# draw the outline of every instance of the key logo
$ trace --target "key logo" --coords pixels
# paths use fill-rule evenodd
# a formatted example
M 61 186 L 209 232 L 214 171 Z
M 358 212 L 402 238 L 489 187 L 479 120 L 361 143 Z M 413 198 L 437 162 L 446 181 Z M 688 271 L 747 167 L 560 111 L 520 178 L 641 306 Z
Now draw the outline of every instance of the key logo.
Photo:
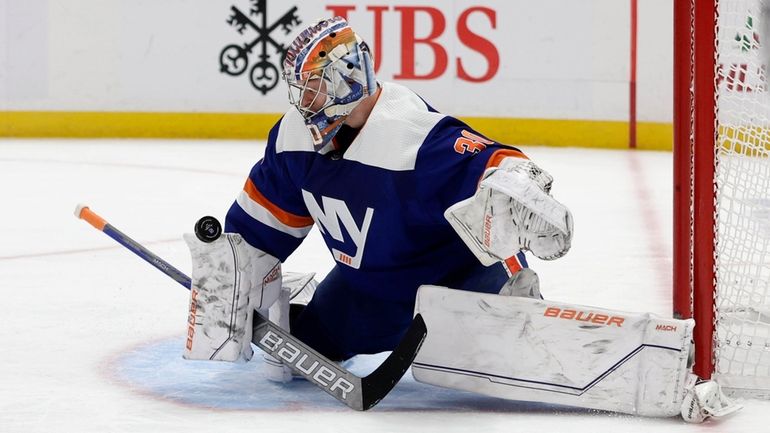
M 279 57 L 278 64 L 281 65 L 289 47 L 275 40 L 272 35 L 279 27 L 283 32 L 283 36 L 289 35 L 296 26 L 302 23 L 297 13 L 297 6 L 293 7 L 276 21 L 270 24 L 267 20 L 267 0 L 251 0 L 251 6 L 247 15 L 235 6 L 231 6 L 231 14 L 227 21 L 241 35 L 252 35 L 253 39 L 241 45 L 233 44 L 227 46 L 220 52 L 220 71 L 231 76 L 239 76 L 245 72 L 249 65 L 249 56 L 256 47 L 258 61 L 249 70 L 249 78 L 253 87 L 264 95 L 276 87 L 281 76 L 279 68 L 271 61 L 270 46 Z
M 314 196 L 307 191 L 302 190 L 303 198 L 307 208 L 323 234 L 329 236 L 335 240 L 344 244 L 345 240 L 342 230 L 343 226 L 354 244 L 354 254 L 350 254 L 331 248 L 334 259 L 341 263 L 356 269 L 360 267 L 368 232 L 374 212 L 373 208 L 367 208 L 364 218 L 360 225 L 356 222 L 344 201 L 337 199 L 322 196 L 322 206 L 318 204 Z

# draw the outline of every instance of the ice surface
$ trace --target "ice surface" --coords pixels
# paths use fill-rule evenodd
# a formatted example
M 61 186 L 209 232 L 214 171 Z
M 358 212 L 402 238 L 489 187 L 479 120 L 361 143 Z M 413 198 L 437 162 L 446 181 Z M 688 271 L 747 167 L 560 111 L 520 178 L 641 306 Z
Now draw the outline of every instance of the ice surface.
M 72 215 L 77 203 L 84 202 L 114 225 L 187 273 L 190 259 L 181 237 L 205 213 L 222 218 L 241 187 L 252 164 L 262 155 L 263 143 L 222 141 L 86 140 L 0 140 L 0 228 L 0 288 L 3 324 L 0 331 L 0 432 L 286 432 L 580 432 L 611 431 L 630 432 L 699 432 L 706 427 L 687 425 L 677 419 L 651 419 L 497 399 L 421 385 L 407 376 L 383 402 L 368 413 L 353 412 L 302 380 L 283 388 L 261 379 L 261 363 L 234 364 L 191 362 L 181 360 L 188 291 Z M 671 153 L 542 148 L 523 149 L 555 178 L 553 194 L 574 211 L 576 232 L 571 253 L 555 262 L 529 261 L 540 274 L 544 296 L 551 299 L 624 310 L 671 314 Z M 326 274 L 333 262 L 315 229 L 285 266 L 285 270 Z M 710 431 L 767 432 L 765 419 L 770 402 L 747 400 L 745 409 L 730 419 L 709 427 Z M 377 364 L 381 355 L 356 359 L 352 367 L 363 373 Z

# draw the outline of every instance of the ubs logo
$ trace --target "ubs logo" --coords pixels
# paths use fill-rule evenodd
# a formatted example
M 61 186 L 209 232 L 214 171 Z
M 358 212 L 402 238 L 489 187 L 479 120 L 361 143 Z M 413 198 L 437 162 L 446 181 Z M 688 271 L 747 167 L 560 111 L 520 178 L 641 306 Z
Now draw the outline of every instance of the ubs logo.
M 285 36 L 290 34 L 295 27 L 302 23 L 297 14 L 297 6 L 293 7 L 274 23 L 268 25 L 267 16 L 267 0 L 250 0 L 251 4 L 248 14 L 244 13 L 235 6 L 231 6 L 231 14 L 227 21 L 241 35 L 252 35 L 254 38 L 242 45 L 234 44 L 227 45 L 220 53 L 220 71 L 231 76 L 239 76 L 247 70 L 252 52 L 257 47 L 257 57 L 256 61 L 249 71 L 249 78 L 253 87 L 264 95 L 277 86 L 281 75 L 279 68 L 272 62 L 268 48 L 272 47 L 279 58 L 277 64 L 281 64 L 288 48 L 274 39 L 271 35 L 280 27 Z

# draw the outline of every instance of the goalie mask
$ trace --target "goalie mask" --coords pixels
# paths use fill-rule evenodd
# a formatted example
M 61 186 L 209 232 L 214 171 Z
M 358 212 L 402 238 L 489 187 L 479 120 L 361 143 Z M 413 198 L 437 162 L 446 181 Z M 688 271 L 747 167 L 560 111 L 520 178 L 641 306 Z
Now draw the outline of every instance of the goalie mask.
M 332 148 L 330 142 L 352 110 L 366 97 L 376 91 L 377 85 L 375 80 L 372 56 L 367 44 L 357 35 L 343 18 L 337 17 L 330 19 L 322 20 L 306 29 L 295 39 L 286 54 L 283 67 L 283 76 L 289 86 L 289 102 L 299 110 L 311 134 L 316 152 L 325 153 Z

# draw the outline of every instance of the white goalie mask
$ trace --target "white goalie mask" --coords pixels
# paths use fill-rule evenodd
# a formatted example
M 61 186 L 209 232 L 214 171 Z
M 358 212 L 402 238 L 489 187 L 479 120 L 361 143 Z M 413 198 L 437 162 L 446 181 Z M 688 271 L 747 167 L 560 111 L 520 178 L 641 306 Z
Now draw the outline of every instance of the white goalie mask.
M 289 87 L 289 102 L 299 110 L 311 134 L 316 152 L 325 153 L 332 149 L 331 140 L 338 131 L 349 114 L 364 98 L 372 94 L 377 88 L 372 57 L 368 46 L 352 29 L 344 18 L 337 17 L 330 19 L 322 20 L 304 30 L 293 42 L 286 54 L 283 67 L 283 76 Z

